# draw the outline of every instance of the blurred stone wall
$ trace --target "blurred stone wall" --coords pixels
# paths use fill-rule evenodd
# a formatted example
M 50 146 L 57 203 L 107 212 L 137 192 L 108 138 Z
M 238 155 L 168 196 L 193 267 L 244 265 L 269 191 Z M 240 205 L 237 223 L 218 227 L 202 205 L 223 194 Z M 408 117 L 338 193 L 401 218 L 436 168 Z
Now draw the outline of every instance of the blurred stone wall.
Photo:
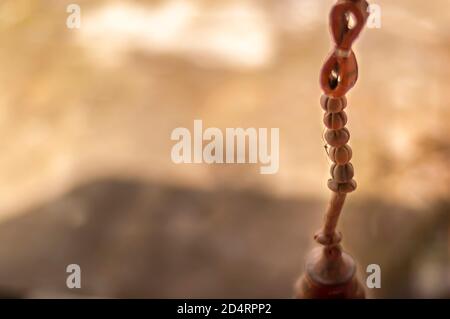
M 64 202 L 72 190 L 99 180 L 133 180 L 132 186 L 149 183 L 162 189 L 135 218 L 154 214 L 156 207 L 174 221 L 185 218 L 164 201 L 167 188 L 181 187 L 185 197 L 236 191 L 236 206 L 216 206 L 205 211 L 227 218 L 257 218 L 261 197 L 279 203 L 271 210 L 274 215 L 284 209 L 290 211 L 278 224 L 272 214 L 263 221 L 284 229 L 289 220 L 297 226 L 303 241 L 284 250 L 282 256 L 298 254 L 280 273 L 282 285 L 271 293 L 255 293 L 271 265 L 269 261 L 260 276 L 247 284 L 255 289 L 242 292 L 242 296 L 281 296 L 286 294 L 295 268 L 301 271 L 301 261 L 311 234 L 318 226 L 328 195 L 325 185 L 329 166 L 323 146 L 318 77 L 320 67 L 330 48 L 330 38 L 327 28 L 327 12 L 333 1 L 300 0 L 254 1 L 78 1 L 82 9 L 82 27 L 78 31 L 66 28 L 66 6 L 74 1 L 28 0 L 11 0 L 0 3 L 0 33 L 2 40 L 0 56 L 0 126 L 2 151 L 0 155 L 0 216 L 8 242 L 20 239 L 23 233 L 34 232 L 50 240 L 68 240 L 68 246 L 57 246 L 51 251 L 43 249 L 33 261 L 42 264 L 45 279 L 51 272 L 46 260 L 58 250 L 57 269 L 75 249 L 84 250 L 83 245 L 70 241 L 77 237 L 57 237 L 53 230 L 60 225 L 41 211 L 49 209 L 70 219 L 78 219 L 55 203 Z M 349 96 L 348 112 L 358 191 L 350 197 L 342 225 L 348 246 L 364 264 L 382 262 L 392 278 L 379 296 L 443 296 L 448 286 L 448 218 L 449 172 L 450 163 L 448 81 L 450 74 L 449 2 L 444 0 L 429 2 L 414 0 L 380 1 L 382 28 L 365 30 L 355 49 L 360 67 L 359 82 Z M 175 165 L 170 161 L 171 131 L 178 126 L 192 128 L 194 119 L 202 119 L 207 127 L 280 127 L 280 169 L 277 175 L 261 176 L 256 165 Z M 23 269 L 33 255 L 25 236 L 20 257 L 13 259 L 14 250 L 2 243 L 0 258 L 5 283 L 21 289 L 38 288 L 46 283 L 21 282 L 17 272 L 11 277 L 8 269 Z M 209 288 L 176 291 L 169 275 L 166 280 L 167 292 L 158 295 L 158 290 L 135 290 L 133 296 L 167 296 L 193 293 L 189 296 L 232 296 L 240 290 L 234 285 L 226 291 Z M 89 208 L 90 215 L 109 213 L 113 192 L 104 198 L 100 207 Z M 173 245 L 165 250 L 165 263 L 180 271 L 169 257 L 180 247 Z M 115 296 L 119 283 L 109 290 L 92 288 L 86 292 Z M 123 215 L 112 232 L 126 228 L 128 207 L 124 204 Z M 153 242 L 150 228 L 139 244 L 165 246 L 158 240 Z M 38 230 L 37 221 L 51 225 L 52 232 Z M 18 231 L 9 230 L 23 219 L 31 219 Z M 90 189 L 87 185 L 81 201 L 90 204 Z M 400 261 L 393 260 L 400 246 L 406 253 Z M 253 258 L 251 267 L 238 266 L 240 274 L 257 265 Z M 246 233 L 245 228 L 227 233 L 230 237 Z M 392 251 L 383 239 L 399 242 Z M 272 250 L 266 257 L 278 261 L 281 257 Z M 99 217 L 91 230 L 97 232 L 102 222 Z M 293 202 L 298 204 L 298 216 L 292 206 L 283 206 Z M 251 248 L 257 259 L 264 244 L 257 249 Z M 113 250 L 108 241 L 98 249 Z M 212 232 L 204 236 L 213 240 L 217 234 Z M 400 274 L 405 263 L 411 271 Z M 136 201 L 131 197 L 126 199 L 130 206 Z M 280 241 L 286 244 L 292 239 L 286 237 Z M 216 267 L 216 275 L 226 271 Z M 248 193 L 260 194 L 249 198 Z M 136 271 L 146 272 L 143 266 Z

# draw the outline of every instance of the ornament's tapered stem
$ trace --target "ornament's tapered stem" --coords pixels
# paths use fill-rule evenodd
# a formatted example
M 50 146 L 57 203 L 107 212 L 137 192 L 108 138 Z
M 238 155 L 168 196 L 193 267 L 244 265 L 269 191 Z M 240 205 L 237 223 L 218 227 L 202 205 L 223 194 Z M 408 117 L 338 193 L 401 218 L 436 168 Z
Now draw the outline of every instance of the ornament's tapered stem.
M 356 265 L 352 257 L 343 251 L 340 243 L 342 238 L 340 233 L 335 232 L 337 225 L 346 197 L 346 193 L 333 192 L 325 217 L 324 226 L 314 237 L 317 242 L 323 246 L 314 249 L 307 258 L 305 274 L 298 281 L 296 287 L 296 298 L 364 298 L 365 294 L 364 289 L 356 276 Z
M 332 192 L 332 195 L 325 218 L 324 226 L 323 231 L 324 235 L 328 237 L 332 237 L 335 233 L 339 217 L 341 213 L 346 197 L 346 193 L 340 193 Z

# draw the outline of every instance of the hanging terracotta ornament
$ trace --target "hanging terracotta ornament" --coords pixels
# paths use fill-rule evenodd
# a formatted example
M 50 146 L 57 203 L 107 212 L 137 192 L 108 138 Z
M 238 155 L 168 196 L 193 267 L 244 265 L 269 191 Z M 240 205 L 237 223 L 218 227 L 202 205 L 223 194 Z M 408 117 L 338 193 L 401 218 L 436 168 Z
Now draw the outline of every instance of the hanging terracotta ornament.
M 347 122 L 347 116 L 344 110 L 347 106 L 347 100 L 345 95 L 356 83 L 358 76 L 358 67 L 355 55 L 352 49 L 352 45 L 362 30 L 368 18 L 368 3 L 364 0 L 339 0 L 333 7 L 330 14 L 330 24 L 335 46 L 325 63 L 321 71 L 320 82 L 324 94 L 321 98 L 321 105 L 325 113 L 323 121 L 327 129 L 325 133 L 325 139 L 330 146 L 329 157 L 333 163 L 330 170 L 331 177 L 328 181 L 328 186 L 332 193 L 331 198 L 322 229 L 317 232 L 314 238 L 321 246 L 313 250 L 307 258 L 305 271 L 296 284 L 295 297 L 300 298 L 365 298 L 365 292 L 363 287 L 356 277 L 356 265 L 352 257 L 343 251 L 340 243 L 342 239 L 341 233 L 337 232 L 336 228 L 347 194 L 356 189 L 356 183 L 353 179 L 354 169 L 350 161 L 352 157 L 352 150 L 347 143 L 351 135 L 345 126 Z

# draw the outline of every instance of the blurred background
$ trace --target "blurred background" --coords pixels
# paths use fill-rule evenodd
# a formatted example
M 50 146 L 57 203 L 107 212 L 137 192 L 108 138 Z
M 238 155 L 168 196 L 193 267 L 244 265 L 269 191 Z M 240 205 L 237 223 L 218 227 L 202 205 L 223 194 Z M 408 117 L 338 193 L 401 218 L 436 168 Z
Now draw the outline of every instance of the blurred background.
M 331 47 L 327 18 L 332 0 L 189 0 L 134 1 L 128 0 L 3 0 L 0 5 L 0 148 L 0 292 L 2 296 L 33 297 L 217 297 L 290 298 L 296 277 L 303 271 L 305 254 L 314 246 L 312 235 L 320 226 L 330 193 L 326 186 L 330 165 L 324 149 L 322 115 L 318 77 L 320 68 Z M 381 9 L 381 28 L 365 29 L 355 48 L 361 73 L 357 84 L 348 96 L 348 113 L 357 191 L 349 195 L 339 227 L 344 233 L 344 246 L 358 261 L 360 275 L 365 281 L 367 264 L 380 264 L 382 272 L 382 288 L 369 291 L 373 298 L 450 298 L 450 98 L 450 3 L 446 0 L 376 0 Z M 193 128 L 193 119 L 202 119 L 204 127 L 280 127 L 280 169 L 276 175 L 259 175 L 259 164 L 221 165 L 193 164 L 174 165 L 170 158 L 172 129 L 179 127 Z M 69 290 L 66 286 L 66 265 L 75 263 L 82 267 L 82 289 Z M 67 6 L 73 2 L 81 6 L 81 29 L 66 28 Z

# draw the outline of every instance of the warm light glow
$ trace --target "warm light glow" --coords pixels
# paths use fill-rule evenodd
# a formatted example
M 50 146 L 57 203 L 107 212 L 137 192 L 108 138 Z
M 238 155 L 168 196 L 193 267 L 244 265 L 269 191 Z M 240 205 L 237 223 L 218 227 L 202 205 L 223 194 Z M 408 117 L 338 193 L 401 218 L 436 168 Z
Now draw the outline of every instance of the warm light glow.
M 184 55 L 198 63 L 239 67 L 260 67 L 269 62 L 273 54 L 272 30 L 265 16 L 258 8 L 251 5 L 235 1 L 217 6 L 202 8 L 194 2 L 182 1 L 168 1 L 155 7 L 145 6 L 130 3 L 114 2 L 87 14 L 80 35 L 80 43 L 100 59 L 96 63 L 119 63 L 126 53 L 136 49 L 151 53 L 167 53 Z

